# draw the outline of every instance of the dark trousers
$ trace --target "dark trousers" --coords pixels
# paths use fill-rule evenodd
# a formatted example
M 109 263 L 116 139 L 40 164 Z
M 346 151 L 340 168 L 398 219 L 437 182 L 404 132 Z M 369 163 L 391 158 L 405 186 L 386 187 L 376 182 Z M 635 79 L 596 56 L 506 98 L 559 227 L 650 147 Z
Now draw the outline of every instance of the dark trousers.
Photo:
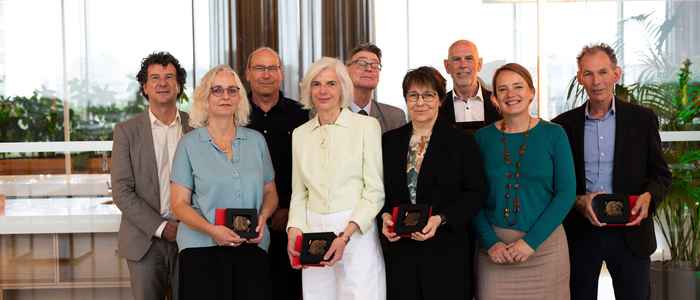
M 144 256 L 138 261 L 127 260 L 130 277 L 132 294 L 135 300 L 162 300 L 167 298 L 177 300 L 177 261 L 178 249 L 176 243 L 154 238 L 151 247 Z
M 270 230 L 270 244 L 268 252 L 271 274 L 273 290 L 273 299 L 286 300 L 300 300 L 302 295 L 301 280 L 301 270 L 292 269 L 290 263 L 287 253 L 287 234 L 284 232 Z
M 387 282 L 387 300 L 422 300 L 465 299 L 465 283 L 471 280 L 471 270 L 467 271 L 465 267 L 466 260 L 465 253 L 466 249 L 461 247 L 434 249 L 421 249 L 421 242 L 413 242 L 415 248 L 404 247 L 391 249 L 385 256 L 386 260 Z
M 573 242 L 569 245 L 571 257 L 570 261 L 571 267 L 571 300 L 582 300 L 597 299 L 598 289 L 598 280 L 603 260 L 612 278 L 616 300 L 640 300 L 649 299 L 650 283 L 650 257 L 638 257 L 626 245 L 623 228 L 602 228 L 583 234 L 579 234 Z
M 180 252 L 180 287 L 179 294 L 181 300 L 204 299 L 271 299 L 271 288 L 269 276 L 269 266 L 266 252 L 255 245 L 249 244 L 244 244 L 237 247 L 218 246 L 197 248 L 187 248 Z

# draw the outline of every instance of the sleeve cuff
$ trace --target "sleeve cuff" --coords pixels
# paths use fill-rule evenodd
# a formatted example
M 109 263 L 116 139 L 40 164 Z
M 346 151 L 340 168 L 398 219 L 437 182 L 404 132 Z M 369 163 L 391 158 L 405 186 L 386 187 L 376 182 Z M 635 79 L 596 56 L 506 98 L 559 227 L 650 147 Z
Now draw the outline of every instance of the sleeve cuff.
M 484 243 L 483 248 L 487 250 L 489 249 L 498 242 L 499 242 L 499 239 L 494 235 L 493 237 L 489 236 L 490 237 L 482 237 L 481 241 Z
M 536 238 L 528 235 L 528 236 L 523 237 L 523 239 L 532 249 L 536 251 L 539 247 L 539 246 L 545 241 L 540 238 Z
M 163 221 L 158 227 L 156 230 L 156 233 L 155 231 L 154 236 L 158 238 L 162 238 L 162 234 L 164 230 L 167 223 L 167 221 Z
M 371 221 L 375 221 L 375 218 L 371 218 L 370 220 L 364 222 L 360 220 L 360 218 L 355 217 L 351 217 L 350 222 L 351 222 L 355 223 L 358 227 L 360 234 L 364 234 L 369 231 L 372 227 L 373 226 L 373 222 Z

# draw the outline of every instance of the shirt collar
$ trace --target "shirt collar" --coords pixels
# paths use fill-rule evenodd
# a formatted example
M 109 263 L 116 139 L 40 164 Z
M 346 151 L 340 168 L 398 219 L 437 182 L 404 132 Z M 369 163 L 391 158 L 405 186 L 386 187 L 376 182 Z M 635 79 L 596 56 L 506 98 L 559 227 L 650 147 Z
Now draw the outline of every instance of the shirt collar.
M 268 113 L 279 108 L 284 110 L 286 102 L 282 100 L 285 99 L 284 95 L 280 89 L 279 94 L 279 96 L 277 102 L 274 106 L 272 106 L 268 112 Z M 248 92 L 248 100 L 254 110 L 258 110 L 262 112 L 263 112 L 261 108 L 253 101 L 253 96 L 252 92 Z
M 209 142 L 213 141 L 208 131 L 206 126 L 204 127 L 197 128 L 196 131 L 199 141 L 204 142 Z M 249 135 L 247 131 L 240 126 L 236 126 L 236 135 L 235 140 L 244 140 L 248 139 Z
M 368 116 L 371 110 L 373 100 L 370 100 L 366 106 L 361 108 L 353 101 L 350 105 L 350 109 L 355 113 L 359 112 L 361 109 L 368 113 Z
M 481 87 L 481 83 L 477 81 L 477 92 L 474 97 L 468 97 L 464 98 L 458 95 L 456 89 L 453 89 L 453 101 L 462 101 L 466 102 L 469 100 L 483 101 L 483 96 Z
M 332 125 L 337 125 L 343 127 L 350 127 L 350 120 L 353 116 L 352 117 L 353 112 L 352 112 L 347 108 L 343 108 L 340 113 L 336 120 L 333 124 L 329 124 Z M 321 125 L 319 121 L 318 115 L 317 115 L 312 118 L 312 124 L 311 129 L 314 130 L 320 127 Z
M 604 120 L 608 118 L 610 116 L 614 116 L 616 111 L 615 101 L 615 97 L 614 96 L 611 102 L 611 107 L 609 111 L 603 116 L 602 120 Z M 585 118 L 588 119 L 592 120 L 593 119 L 590 114 L 589 106 L 590 100 L 586 102 L 585 111 Z
M 168 127 L 182 123 L 181 122 L 179 110 L 176 110 L 176 116 L 172 123 L 168 125 L 166 125 L 157 118 L 150 109 L 150 106 L 148 110 L 149 116 L 149 120 L 151 125 L 159 126 L 164 127 Z

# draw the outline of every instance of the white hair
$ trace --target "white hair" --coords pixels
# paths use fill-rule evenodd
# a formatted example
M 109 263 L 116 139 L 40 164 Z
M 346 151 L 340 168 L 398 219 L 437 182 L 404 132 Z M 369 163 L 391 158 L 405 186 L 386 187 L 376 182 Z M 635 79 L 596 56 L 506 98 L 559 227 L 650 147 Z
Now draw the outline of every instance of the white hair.
M 322 57 L 321 59 L 312 64 L 306 73 L 300 85 L 301 90 L 300 101 L 304 108 L 314 110 L 312 99 L 311 101 L 311 82 L 318 74 L 327 69 L 333 70 L 338 78 L 342 92 L 341 93 L 341 107 L 346 108 L 350 106 L 353 96 L 353 91 L 354 87 L 345 65 L 340 60 L 329 57 Z

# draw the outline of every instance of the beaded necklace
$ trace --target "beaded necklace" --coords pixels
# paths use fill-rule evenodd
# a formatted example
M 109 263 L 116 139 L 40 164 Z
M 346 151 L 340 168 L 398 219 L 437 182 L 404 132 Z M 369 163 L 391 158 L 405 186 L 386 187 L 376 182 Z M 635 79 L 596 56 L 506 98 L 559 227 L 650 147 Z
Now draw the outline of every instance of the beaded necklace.
M 527 143 L 531 127 L 531 123 L 532 117 L 528 116 L 528 125 L 527 129 L 524 133 L 524 138 L 523 142 L 519 147 L 518 154 L 519 156 L 517 161 L 514 166 L 514 172 L 506 171 L 505 175 L 507 179 L 505 198 L 505 207 L 503 213 L 505 222 L 511 226 L 517 224 L 517 220 L 515 217 L 511 223 L 511 212 L 515 215 L 519 213 L 521 205 L 518 193 L 520 186 L 519 182 L 521 175 L 520 171 L 522 158 L 524 157 L 527 147 Z M 504 163 L 508 167 L 514 164 L 509 150 L 507 144 L 506 130 L 505 121 L 501 121 L 501 141 L 504 147 L 503 155 Z M 509 201 L 512 201 L 512 212 L 509 206 Z M 511 195 L 511 190 L 513 190 L 514 196 Z M 514 182 L 510 183 L 512 179 Z

